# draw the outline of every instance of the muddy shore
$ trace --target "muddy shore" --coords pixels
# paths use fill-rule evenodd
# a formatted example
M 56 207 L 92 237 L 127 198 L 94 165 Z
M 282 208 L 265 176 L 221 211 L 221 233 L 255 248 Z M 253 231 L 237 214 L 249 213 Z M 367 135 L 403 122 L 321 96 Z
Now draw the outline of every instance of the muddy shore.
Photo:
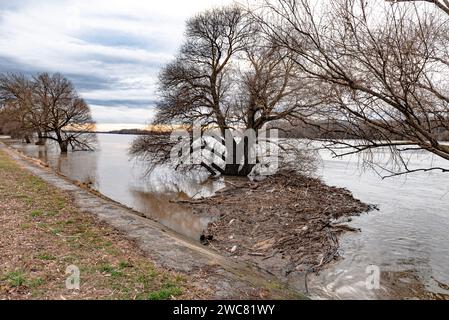
M 308 273 L 320 271 L 329 263 L 339 258 L 339 238 L 343 232 L 360 232 L 344 224 L 351 221 L 351 217 L 373 210 L 375 207 L 364 203 L 354 198 L 349 190 L 324 185 L 319 179 L 309 178 L 293 173 L 284 172 L 260 181 L 251 181 L 246 178 L 237 178 L 227 179 L 227 187 L 211 198 L 182 202 L 197 214 L 213 216 L 214 221 L 210 223 L 202 238 L 203 243 L 224 255 L 253 262 L 263 269 L 281 278 L 285 278 L 292 272 Z

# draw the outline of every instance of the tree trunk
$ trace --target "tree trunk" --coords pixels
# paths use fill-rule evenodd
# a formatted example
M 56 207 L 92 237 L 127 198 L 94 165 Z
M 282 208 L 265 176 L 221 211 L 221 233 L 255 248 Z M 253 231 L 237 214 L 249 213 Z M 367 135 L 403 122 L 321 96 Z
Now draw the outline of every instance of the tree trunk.
M 244 165 L 236 164 L 227 164 L 224 171 L 221 175 L 228 176 L 248 176 L 251 172 L 255 166 L 254 164 L 242 164 Z
M 60 147 L 61 153 L 67 153 L 68 151 L 68 142 L 66 141 L 58 141 Z
M 242 141 L 238 145 L 234 138 L 232 145 L 232 150 L 228 150 L 228 154 L 232 153 L 233 157 L 227 161 L 224 171 L 223 170 L 222 175 L 229 176 L 248 176 L 254 168 L 256 164 L 255 159 L 251 159 L 251 152 L 255 147 L 255 145 L 250 145 L 249 139 L 245 136 Z M 237 149 L 243 147 L 243 157 L 237 158 Z M 229 148 L 229 146 L 226 147 Z
M 31 140 L 29 136 L 27 135 L 25 135 L 24 139 L 27 144 L 31 144 Z
M 55 132 L 58 144 L 59 144 L 61 153 L 67 153 L 68 151 L 68 140 L 64 140 L 61 134 L 61 131 L 57 130 Z
M 41 146 L 46 144 L 46 139 L 45 139 L 40 131 L 39 130 L 37 134 L 38 136 L 38 142 L 37 140 L 36 145 L 40 145 Z

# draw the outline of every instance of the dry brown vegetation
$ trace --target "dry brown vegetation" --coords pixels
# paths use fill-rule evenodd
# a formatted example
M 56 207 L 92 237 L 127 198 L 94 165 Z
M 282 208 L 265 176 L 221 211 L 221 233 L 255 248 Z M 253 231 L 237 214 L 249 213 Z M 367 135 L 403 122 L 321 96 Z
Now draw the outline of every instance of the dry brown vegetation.
M 205 298 L 208 294 L 206 289 L 197 289 L 189 277 L 157 267 L 134 243 L 112 228 L 81 212 L 74 206 L 69 196 L 63 192 L 48 185 L 19 167 L 2 152 L 0 152 L 0 236 L 0 299 L 160 299 L 183 298 L 192 299 Z M 68 290 L 65 286 L 65 281 L 69 275 L 65 274 L 66 268 L 71 265 L 79 266 L 81 279 L 80 290 Z

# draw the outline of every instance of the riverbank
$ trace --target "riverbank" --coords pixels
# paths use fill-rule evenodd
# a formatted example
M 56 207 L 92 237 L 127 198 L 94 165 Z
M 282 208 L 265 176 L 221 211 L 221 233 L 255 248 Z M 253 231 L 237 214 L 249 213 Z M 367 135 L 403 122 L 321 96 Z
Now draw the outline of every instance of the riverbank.
M 167 299 L 176 298 L 195 299 L 208 298 L 209 292 L 199 289 L 192 280 L 184 275 L 158 267 L 131 241 L 109 226 L 83 213 L 76 207 L 68 194 L 49 185 L 21 168 L 4 153 L 0 151 L 0 239 L 0 299 Z M 65 281 L 69 274 L 65 274 L 66 268 L 72 265 L 80 269 L 81 290 L 70 290 L 65 287 Z
M 447 270 L 449 250 L 446 244 L 449 219 L 447 212 L 448 188 L 449 176 L 438 173 L 419 173 L 404 177 L 381 180 L 375 171 L 360 169 L 358 158 L 335 159 L 330 152 L 321 151 L 322 163 L 317 173 L 326 185 L 343 187 L 353 192 L 354 197 L 368 203 L 378 205 L 379 211 L 355 217 L 349 225 L 363 232 L 345 232 L 339 236 L 339 252 L 342 258 L 328 264 L 317 274 L 308 274 L 309 293 L 312 297 L 320 299 L 429 299 L 441 294 L 447 297 L 449 280 Z M 128 159 L 126 151 L 134 137 L 123 135 L 98 135 L 100 149 L 91 153 L 71 153 L 67 156 L 61 156 L 51 147 L 32 146 L 1 139 L 11 146 L 7 150 L 22 167 L 62 190 L 68 190 L 83 210 L 104 219 L 121 215 L 135 216 L 136 212 L 122 207 L 134 208 L 145 215 L 147 219 L 138 219 L 143 231 L 136 232 L 124 231 L 127 236 L 132 233 L 153 260 L 166 268 L 187 272 L 179 267 L 194 265 L 195 261 L 187 260 L 188 256 L 194 256 L 194 260 L 201 260 L 202 255 L 198 256 L 197 245 L 209 255 L 212 247 L 202 246 L 197 241 L 194 251 L 182 244 L 176 258 L 171 259 L 173 247 L 178 247 L 177 237 L 165 237 L 171 230 L 169 225 L 165 227 L 147 226 L 151 220 L 180 227 L 178 232 L 185 235 L 189 239 L 198 239 L 209 221 L 198 215 L 184 214 L 180 204 L 167 202 L 171 200 L 186 200 L 193 196 L 208 195 L 224 187 L 223 179 L 211 180 L 203 184 L 177 174 L 164 172 L 151 179 L 142 178 L 141 169 Z M 381 266 L 381 290 L 367 290 L 365 284 L 367 275 L 366 268 L 370 265 Z M 287 280 L 288 286 L 304 293 L 304 272 L 292 271 Z M 414 152 L 409 164 L 444 166 L 444 162 Z M 89 185 L 105 196 L 103 201 L 80 191 L 72 191 L 74 181 L 79 181 L 81 185 Z M 237 262 L 243 259 L 236 255 L 229 255 L 224 262 Z M 128 223 L 115 223 L 118 227 L 126 229 Z M 253 267 L 249 273 L 262 270 Z M 221 290 L 220 296 L 230 290 Z M 222 262 L 222 257 L 212 259 Z M 207 259 L 197 269 L 207 264 Z M 382 150 L 375 156 L 382 157 Z M 55 172 L 61 172 L 58 179 Z M 136 229 L 137 222 L 133 222 Z
M 1 214 L 3 222 L 1 231 L 5 234 L 0 247 L 1 262 L 0 297 L 6 299 L 192 299 L 305 299 L 304 295 L 289 288 L 267 273 L 256 269 L 250 264 L 228 261 L 223 257 L 182 237 L 152 220 L 141 217 L 131 210 L 80 187 L 53 172 L 46 166 L 0 144 L 2 184 L 0 189 L 2 202 Z M 65 270 L 71 264 L 81 268 L 81 291 L 70 291 L 65 288 Z M 57 207 L 59 200 L 64 199 L 64 208 Z
M 363 203 L 352 196 L 351 192 L 345 189 L 327 186 L 318 179 L 308 178 L 292 172 L 282 173 L 257 181 L 250 181 L 246 178 L 227 178 L 227 188 L 211 198 L 183 202 L 198 214 L 204 215 L 208 213 L 215 218 L 203 235 L 203 243 L 210 246 L 222 254 L 252 262 L 283 279 L 294 272 L 310 273 L 320 271 L 329 263 L 339 258 L 339 237 L 346 232 L 359 232 L 343 223 L 351 221 L 351 217 L 373 210 L 375 207 Z

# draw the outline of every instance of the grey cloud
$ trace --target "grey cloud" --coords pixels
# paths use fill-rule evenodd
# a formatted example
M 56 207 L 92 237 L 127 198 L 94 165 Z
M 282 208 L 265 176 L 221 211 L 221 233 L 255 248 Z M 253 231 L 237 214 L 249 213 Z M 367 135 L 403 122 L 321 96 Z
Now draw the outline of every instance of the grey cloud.
M 152 37 L 152 36 L 141 37 L 125 32 L 104 28 L 102 29 L 89 29 L 77 35 L 79 39 L 90 43 L 116 47 L 133 48 L 144 49 L 144 50 L 164 52 L 170 50 L 172 46 L 171 44 L 163 39 L 158 39 L 157 36 Z
M 124 106 L 130 108 L 141 108 L 152 107 L 156 105 L 157 101 L 155 100 L 143 100 L 123 99 L 107 100 L 99 99 L 86 99 L 86 101 L 90 104 L 94 105 L 109 106 L 115 106 L 120 107 Z
M 1 56 L 0 54 L 0 71 L 3 72 L 21 72 L 27 74 L 32 74 L 38 72 L 38 68 L 34 67 L 31 65 L 25 64 L 20 62 L 15 59 L 9 57 Z
M 11 73 L 18 72 L 26 74 L 31 76 L 36 74 L 40 72 L 60 72 L 74 83 L 74 84 L 79 91 L 94 90 L 100 90 L 114 88 L 114 86 L 118 85 L 118 80 L 115 80 L 108 77 L 101 77 L 93 75 L 81 74 L 68 73 L 64 73 L 63 70 L 47 70 L 27 64 L 23 63 L 12 58 L 0 56 L 0 72 L 5 73 Z
M 117 85 L 119 81 L 106 77 L 102 77 L 90 75 L 80 74 L 70 74 L 63 74 L 73 82 L 78 91 L 102 90 L 110 89 Z

